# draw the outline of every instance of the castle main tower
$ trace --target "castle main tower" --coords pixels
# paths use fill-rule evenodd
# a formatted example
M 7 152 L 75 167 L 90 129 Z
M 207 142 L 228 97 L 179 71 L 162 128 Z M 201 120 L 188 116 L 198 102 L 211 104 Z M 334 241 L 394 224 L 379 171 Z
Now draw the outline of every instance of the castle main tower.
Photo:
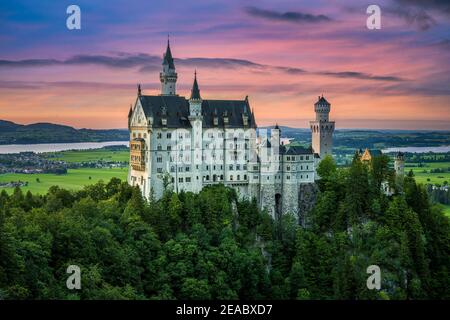
M 329 114 L 331 105 L 323 96 L 319 96 L 317 101 L 314 106 L 315 106 L 316 119 L 314 121 L 310 121 L 310 125 L 312 134 L 312 147 L 315 153 L 319 154 L 322 160 L 326 155 L 332 155 L 332 137 L 335 127 L 335 121 L 329 121 Z
M 166 52 L 163 57 L 163 62 L 162 64 L 163 68 L 160 74 L 161 90 L 161 95 L 176 95 L 176 88 L 177 74 L 175 70 L 174 60 L 171 52 L 169 40 L 168 39 L 167 45 Z

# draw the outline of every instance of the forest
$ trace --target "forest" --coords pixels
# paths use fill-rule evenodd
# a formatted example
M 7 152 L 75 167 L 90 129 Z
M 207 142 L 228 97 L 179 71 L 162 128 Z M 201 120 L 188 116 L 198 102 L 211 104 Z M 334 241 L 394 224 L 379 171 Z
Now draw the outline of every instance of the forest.
M 54 186 L 44 195 L 35 195 L 17 188 L 10 196 L 4 191 L 0 193 L 0 299 L 222 299 L 340 299 L 450 299 L 450 225 L 441 208 L 431 204 L 424 186 L 416 184 L 412 172 L 392 183 L 396 186 L 392 197 L 381 192 L 381 182 L 394 179 L 386 156 L 374 157 L 370 166 L 362 163 L 356 154 L 350 167 L 338 169 L 332 157 L 323 159 L 318 168 L 320 193 L 315 207 L 309 215 L 305 226 L 299 226 L 295 217 L 287 212 L 279 221 L 275 221 L 264 211 L 260 211 L 255 201 L 241 200 L 234 190 L 221 185 L 206 187 L 198 194 L 173 192 L 167 184 L 162 200 L 144 200 L 139 190 L 116 178 L 88 186 L 79 191 L 70 191 Z M 68 265 L 78 265 L 81 270 L 81 290 L 69 290 L 66 286 Z M 381 290 L 369 290 L 366 285 L 368 265 L 378 265 L 381 270 Z

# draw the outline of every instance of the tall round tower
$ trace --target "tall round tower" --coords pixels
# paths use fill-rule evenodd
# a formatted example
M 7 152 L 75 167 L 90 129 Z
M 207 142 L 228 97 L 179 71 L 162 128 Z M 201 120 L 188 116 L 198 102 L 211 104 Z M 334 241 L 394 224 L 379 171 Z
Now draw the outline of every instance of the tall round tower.
M 161 95 L 176 95 L 176 88 L 177 74 L 175 69 L 174 60 L 171 52 L 169 40 L 168 39 L 167 45 L 166 52 L 163 57 L 163 62 L 162 64 L 163 68 L 160 74 L 161 90 Z
M 322 96 L 318 96 L 318 100 L 314 106 L 315 108 L 316 118 L 314 121 L 310 121 L 310 126 L 312 133 L 312 147 L 315 153 L 319 154 L 322 160 L 326 155 L 332 155 L 332 137 L 335 127 L 335 121 L 329 121 L 329 115 L 331 104 Z
M 404 155 L 402 152 L 398 152 L 395 157 L 394 165 L 394 169 L 397 176 L 403 176 L 404 174 Z

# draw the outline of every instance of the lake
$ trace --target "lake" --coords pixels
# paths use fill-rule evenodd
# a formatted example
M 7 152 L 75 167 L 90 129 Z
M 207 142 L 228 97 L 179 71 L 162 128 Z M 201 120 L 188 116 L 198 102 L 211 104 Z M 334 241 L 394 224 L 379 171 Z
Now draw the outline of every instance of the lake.
M 443 153 L 450 152 L 450 146 L 439 146 L 435 147 L 392 147 L 384 149 L 381 151 L 384 153 L 398 152 L 399 151 L 405 153 L 426 153 L 430 152 L 439 153 Z
M 96 149 L 108 146 L 116 146 L 120 145 L 129 146 L 129 141 L 110 141 L 106 142 L 94 142 L 72 143 L 66 143 L 44 144 L 34 144 L 12 145 L 0 145 L 0 154 L 5 154 L 25 152 L 45 153 L 46 152 L 56 152 L 70 150 L 81 150 Z
M 0 154 L 4 154 L 26 152 L 44 153 L 47 152 L 56 152 L 70 150 L 81 150 L 96 149 L 108 146 L 116 146 L 118 145 L 129 146 L 129 141 L 110 141 L 106 142 L 94 142 L 72 143 L 41 144 L 6 145 L 0 145 Z M 431 152 L 440 153 L 450 152 L 450 146 L 438 146 L 436 147 L 392 147 L 381 150 L 384 153 L 396 152 L 421 153 Z M 284 140 L 290 140 L 289 138 Z

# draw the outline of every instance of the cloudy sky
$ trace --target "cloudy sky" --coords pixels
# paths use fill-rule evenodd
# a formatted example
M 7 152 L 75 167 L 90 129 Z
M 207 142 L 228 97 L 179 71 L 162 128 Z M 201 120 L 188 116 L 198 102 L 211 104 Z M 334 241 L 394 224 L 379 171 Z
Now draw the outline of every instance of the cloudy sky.
M 159 94 L 159 69 L 169 33 L 178 74 L 178 94 L 188 96 L 196 68 L 203 99 L 243 99 L 247 94 L 256 114 L 258 125 L 280 124 L 296 127 L 306 127 L 313 116 L 313 104 L 321 93 L 332 103 L 332 118 L 336 120 L 338 128 L 450 129 L 450 2 L 446 0 L 352 0 L 348 1 L 298 0 L 294 1 L 278 0 L 195 0 L 191 1 L 115 0 L 103 1 L 65 0 L 0 0 L 0 118 L 22 123 L 51 122 L 91 128 L 126 128 L 129 105 L 136 99 L 136 83 L 142 83 L 144 94 Z M 382 30 L 368 30 L 366 26 L 366 9 L 371 4 L 378 4 L 382 11 Z M 67 30 L 66 25 L 66 7 L 76 3 L 81 9 L 81 30 Z

